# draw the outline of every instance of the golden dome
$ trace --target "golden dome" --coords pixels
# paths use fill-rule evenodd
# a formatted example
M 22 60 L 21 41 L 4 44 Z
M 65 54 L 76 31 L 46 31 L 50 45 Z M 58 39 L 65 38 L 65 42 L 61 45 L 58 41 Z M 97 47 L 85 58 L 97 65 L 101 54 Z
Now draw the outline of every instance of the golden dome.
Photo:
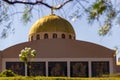
M 41 32 L 63 32 L 70 33 L 75 35 L 74 29 L 73 28 L 71 24 L 66 20 L 60 17 L 53 14 L 52 15 L 46 16 L 42 18 L 37 21 L 36 21 L 35 25 L 34 23 L 30 30 L 29 35 L 35 34 Z

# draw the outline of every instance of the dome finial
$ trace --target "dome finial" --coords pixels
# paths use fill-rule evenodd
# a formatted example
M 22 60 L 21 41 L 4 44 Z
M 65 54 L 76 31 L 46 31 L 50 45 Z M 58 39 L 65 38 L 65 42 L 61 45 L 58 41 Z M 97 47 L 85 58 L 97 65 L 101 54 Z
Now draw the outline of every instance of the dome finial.
M 51 8 L 51 14 L 53 14 L 53 8 Z
M 55 13 L 53 11 L 53 9 L 55 8 L 51 7 L 51 14 Z M 53 0 L 52 1 L 52 5 L 54 5 L 54 4 Z

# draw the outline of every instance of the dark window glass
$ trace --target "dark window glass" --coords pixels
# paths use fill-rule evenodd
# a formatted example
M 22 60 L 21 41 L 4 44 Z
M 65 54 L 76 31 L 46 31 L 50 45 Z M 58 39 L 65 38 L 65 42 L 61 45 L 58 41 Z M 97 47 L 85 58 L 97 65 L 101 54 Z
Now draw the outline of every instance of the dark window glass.
M 23 62 L 6 62 L 6 68 L 7 70 L 11 70 L 15 73 L 19 75 L 25 75 L 25 66 Z
M 39 40 L 40 39 L 40 35 L 38 34 L 37 33 L 36 39 Z
M 57 38 L 57 34 L 54 33 L 53 36 L 53 38 Z
M 65 34 L 62 34 L 62 38 L 65 39 Z
M 72 39 L 72 37 L 73 36 L 69 35 L 69 39 Z
M 88 70 L 89 72 L 88 67 L 88 62 L 71 62 L 70 65 L 70 73 L 71 77 L 88 77 Z
M 109 62 L 106 61 L 104 62 L 105 61 L 101 62 L 97 61 L 99 62 L 92 62 L 92 77 L 99 77 L 105 74 L 109 74 Z
M 44 34 L 44 39 L 48 39 L 48 34 Z
M 33 62 L 29 63 L 31 68 L 29 69 L 27 69 L 27 72 L 29 73 L 26 73 L 30 76 L 46 76 L 46 69 L 45 62 Z
M 49 66 L 48 69 L 49 76 L 67 76 L 67 62 L 49 62 L 48 65 Z

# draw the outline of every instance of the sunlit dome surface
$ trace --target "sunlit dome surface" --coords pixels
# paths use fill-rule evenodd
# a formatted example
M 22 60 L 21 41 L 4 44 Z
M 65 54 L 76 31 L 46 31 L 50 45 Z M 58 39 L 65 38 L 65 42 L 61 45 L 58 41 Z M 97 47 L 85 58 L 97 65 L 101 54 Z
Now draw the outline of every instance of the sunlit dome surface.
M 51 15 L 43 17 L 37 21 L 36 20 L 35 25 L 34 23 L 30 30 L 29 35 L 35 34 L 41 32 L 63 32 L 70 33 L 75 35 L 75 32 L 71 24 L 66 20 L 60 17 L 53 14 L 51 14 Z

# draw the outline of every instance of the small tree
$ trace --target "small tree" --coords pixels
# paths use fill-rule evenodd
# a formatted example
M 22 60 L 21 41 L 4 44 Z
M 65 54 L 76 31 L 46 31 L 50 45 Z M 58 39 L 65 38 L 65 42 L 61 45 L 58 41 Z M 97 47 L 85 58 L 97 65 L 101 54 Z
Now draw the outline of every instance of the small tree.
M 19 55 L 20 60 L 24 62 L 27 67 L 27 68 L 30 73 L 30 69 L 31 67 L 30 64 L 28 63 L 32 61 L 30 60 L 36 56 L 36 51 L 31 49 L 32 48 L 27 48 L 27 47 L 24 49 L 22 49 L 20 54 Z M 28 74 L 27 75 L 28 77 Z

